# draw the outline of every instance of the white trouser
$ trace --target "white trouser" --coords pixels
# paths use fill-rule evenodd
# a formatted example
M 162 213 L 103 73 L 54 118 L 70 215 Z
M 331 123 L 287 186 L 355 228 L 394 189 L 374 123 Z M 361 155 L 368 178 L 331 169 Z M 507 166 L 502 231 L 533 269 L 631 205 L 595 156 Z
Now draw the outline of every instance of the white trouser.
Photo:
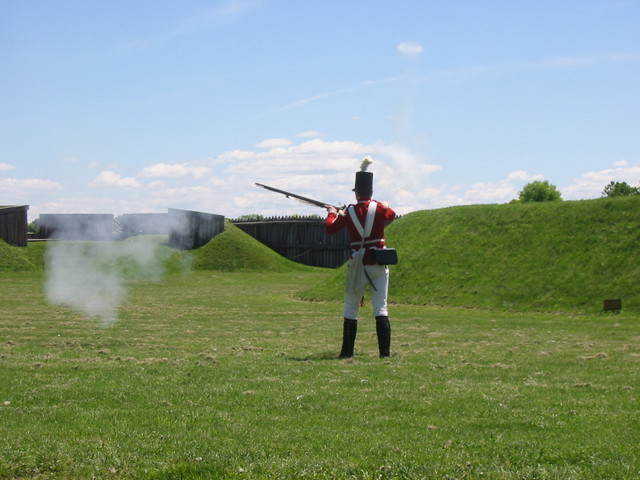
M 360 306 L 360 302 L 368 285 L 371 290 L 373 312 L 374 316 L 388 316 L 387 302 L 389 275 L 389 270 L 387 266 L 383 265 L 365 265 L 364 268 L 375 289 L 368 282 L 362 286 L 359 291 L 349 292 L 345 292 L 344 303 L 344 318 L 357 320 Z

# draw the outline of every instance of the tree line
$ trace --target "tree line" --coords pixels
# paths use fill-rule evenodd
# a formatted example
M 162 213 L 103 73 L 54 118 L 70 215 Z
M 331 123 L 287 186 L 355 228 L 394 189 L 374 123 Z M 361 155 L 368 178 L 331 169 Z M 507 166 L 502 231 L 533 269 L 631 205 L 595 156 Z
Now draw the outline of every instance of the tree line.
M 560 192 L 556 186 L 545 180 L 543 181 L 534 181 L 526 184 L 518 194 L 518 199 L 511 202 L 522 202 L 520 203 L 531 202 L 558 201 L 562 200 Z M 633 187 L 625 182 L 612 181 L 605 186 L 602 193 L 602 197 L 608 197 L 631 196 L 640 195 L 640 187 Z

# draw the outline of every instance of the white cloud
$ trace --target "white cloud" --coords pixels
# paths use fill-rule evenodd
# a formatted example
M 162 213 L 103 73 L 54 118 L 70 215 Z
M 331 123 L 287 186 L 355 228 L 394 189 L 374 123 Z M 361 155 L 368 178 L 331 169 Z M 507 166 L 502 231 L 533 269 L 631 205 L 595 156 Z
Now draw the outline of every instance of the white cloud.
M 322 137 L 322 134 L 319 132 L 311 130 L 312 131 L 308 131 L 304 132 L 298 134 L 297 137 L 302 138 L 309 138 Z
M 442 170 L 442 167 L 439 165 L 428 164 L 422 163 L 423 164 L 418 164 L 415 168 L 416 173 L 426 175 L 438 172 Z
M 132 188 L 140 187 L 140 183 L 135 179 L 131 177 L 122 177 L 118 174 L 110 170 L 106 170 L 99 173 L 95 180 L 89 183 L 89 186 L 94 187 L 116 187 L 120 188 L 127 187 L 134 187 Z
M 271 139 L 267 139 L 260 142 L 255 147 L 263 149 L 282 148 L 288 147 L 293 143 L 289 140 L 284 138 L 273 138 Z
M 413 42 L 403 42 L 398 45 L 397 48 L 400 53 L 406 56 L 414 57 L 420 55 L 423 51 L 423 47 L 419 43 Z
M 460 205 L 483 204 L 500 204 L 507 203 L 517 198 L 519 192 L 524 184 L 530 181 L 543 179 L 543 175 L 532 175 L 525 171 L 510 172 L 505 178 L 492 182 L 480 182 L 469 185 L 455 185 L 445 184 L 425 186 L 414 191 L 409 189 L 402 189 L 394 192 L 389 200 L 399 213 L 408 213 L 412 211 L 448 207 Z
M 153 181 L 148 183 L 147 186 L 149 189 L 161 189 L 165 187 L 167 182 L 160 180 L 156 181 Z
M 0 199 L 5 203 L 12 203 L 14 199 L 23 200 L 36 193 L 50 193 L 64 189 L 60 183 L 48 180 L 36 179 L 0 179 Z
M 150 198 L 145 200 L 150 208 L 158 210 L 166 210 L 166 208 L 179 208 L 190 209 L 224 215 L 227 213 L 219 210 L 219 202 L 226 199 L 213 189 L 205 185 L 192 185 L 181 187 L 171 187 L 150 192 Z
M 228 162 L 241 161 L 252 158 L 256 155 L 254 151 L 241 150 L 237 150 L 226 151 L 216 157 L 213 157 L 207 160 L 208 164 L 216 165 Z
M 266 216 L 295 214 L 325 214 L 322 210 L 299 203 L 272 192 L 257 188 L 253 183 L 257 182 L 337 205 L 354 201 L 352 190 L 355 174 L 363 158 L 370 155 L 374 159 L 370 169 L 374 174 L 374 196 L 381 201 L 388 201 L 395 210 L 403 214 L 418 210 L 482 203 L 506 203 L 516 198 L 523 185 L 531 181 L 544 179 L 543 174 L 533 174 L 523 170 L 505 171 L 503 177 L 472 184 L 443 183 L 439 177 L 456 172 L 453 167 L 437 164 L 399 144 L 363 143 L 345 140 L 331 141 L 320 138 L 299 138 L 297 142 L 283 138 L 271 138 L 257 143 L 253 149 L 227 151 L 208 159 L 190 163 L 151 165 L 136 177 L 123 177 L 112 170 L 103 170 L 89 186 L 96 187 L 133 187 L 108 190 L 108 194 L 76 193 L 78 198 L 56 198 L 55 191 L 63 188 L 60 184 L 39 180 L 0 180 L 0 198 L 6 198 L 5 202 L 18 203 L 14 198 L 21 194 L 30 205 L 30 215 L 53 210 L 66 213 L 99 211 L 105 213 L 166 212 L 166 208 L 180 208 L 220 214 L 231 218 L 247 214 L 258 213 Z M 560 188 L 564 199 L 598 198 L 609 181 L 625 181 L 634 186 L 640 184 L 640 164 L 620 160 L 607 169 L 585 172 L 570 185 Z M 138 183 L 141 176 L 156 177 L 147 183 Z
M 82 195 L 75 196 L 49 197 L 43 202 L 35 205 L 30 205 L 29 216 L 33 215 L 37 216 L 41 213 L 91 213 L 112 214 L 117 215 L 123 213 L 146 213 L 152 211 L 147 208 L 147 206 L 139 202 L 132 202 L 130 198 L 126 197 L 118 197 L 110 193 L 108 196 Z M 161 211 L 167 211 L 165 206 L 164 210 L 152 210 L 156 212 Z
M 625 182 L 632 186 L 640 186 L 640 164 L 633 164 L 624 160 L 613 163 L 614 168 L 587 172 L 576 179 L 572 184 L 561 189 L 564 198 L 576 200 L 601 197 L 605 186 L 611 182 Z
M 15 168 L 14 166 L 6 163 L 0 163 L 0 171 L 5 171 L 14 170 Z
M 191 166 L 187 163 L 172 164 L 162 163 L 158 163 L 147 167 L 146 166 L 138 176 L 142 178 L 184 178 L 188 177 L 197 178 L 202 178 L 212 170 L 207 167 Z
M 519 171 L 515 171 L 508 174 L 507 179 L 510 180 L 527 182 L 532 181 L 539 180 L 543 180 L 544 176 L 539 174 L 537 175 L 532 175 L 525 171 L 521 170 Z
M 235 151 L 225 152 L 211 162 L 227 166 L 222 169 L 222 174 L 229 175 L 233 178 L 254 180 L 263 183 L 270 179 L 281 181 L 299 175 L 303 175 L 307 178 L 314 177 L 315 186 L 321 187 L 324 181 L 322 177 L 333 176 L 343 172 L 354 171 L 359 167 L 361 159 L 366 155 L 375 154 L 379 147 L 375 145 L 367 145 L 349 141 L 326 141 L 319 139 L 312 139 L 297 145 L 286 147 L 277 146 L 284 143 L 272 142 L 273 148 L 263 151 Z M 267 145 L 266 141 L 257 145 Z
M 262 183 L 323 201 L 337 204 L 353 202 L 352 190 L 355 172 L 359 169 L 362 158 L 369 155 L 373 156 L 373 164 L 369 169 L 375 173 L 375 187 L 384 200 L 392 201 L 402 189 L 415 190 L 408 182 L 425 182 L 430 175 L 443 169 L 438 165 L 433 165 L 399 145 L 388 145 L 381 143 L 366 144 L 350 141 L 330 141 L 314 138 L 297 144 L 270 140 L 258 143 L 258 147 L 272 146 L 264 150 L 238 150 L 225 152 L 208 162 L 217 166 L 216 170 L 221 176 L 209 180 L 215 187 L 216 203 L 220 197 L 232 211 L 222 213 L 230 216 L 254 213 L 266 215 L 285 215 L 291 213 L 309 213 L 324 214 L 320 209 L 306 206 L 273 193 L 257 189 L 255 182 Z M 410 209 L 413 205 L 405 205 L 405 210 Z
M 516 197 L 517 195 L 517 190 L 513 184 L 508 180 L 504 180 L 497 183 L 477 183 L 472 185 L 469 189 L 464 192 L 464 200 L 462 203 L 468 204 L 477 203 L 504 203 Z

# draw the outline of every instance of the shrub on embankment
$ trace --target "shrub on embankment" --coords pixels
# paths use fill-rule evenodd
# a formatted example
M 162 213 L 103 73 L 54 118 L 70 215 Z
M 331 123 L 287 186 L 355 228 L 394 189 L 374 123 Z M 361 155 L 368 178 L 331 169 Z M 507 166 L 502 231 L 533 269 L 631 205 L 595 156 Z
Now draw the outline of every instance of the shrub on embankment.
M 608 199 L 499 205 L 479 205 L 420 211 L 409 214 L 394 222 L 387 230 L 387 244 L 398 249 L 400 264 L 391 267 L 390 302 L 525 311 L 557 311 L 587 313 L 602 311 L 604 298 L 622 298 L 625 312 L 640 312 L 640 197 L 621 197 Z M 324 300 L 341 298 L 345 272 L 344 266 L 336 272 L 335 281 L 321 285 L 304 293 L 304 298 Z

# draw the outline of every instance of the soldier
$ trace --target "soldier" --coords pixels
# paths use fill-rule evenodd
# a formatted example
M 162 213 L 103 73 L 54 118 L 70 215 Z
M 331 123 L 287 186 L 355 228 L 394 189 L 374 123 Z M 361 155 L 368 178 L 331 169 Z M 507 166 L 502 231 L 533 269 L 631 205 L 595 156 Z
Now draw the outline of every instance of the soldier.
M 373 173 L 366 171 L 371 161 L 368 157 L 363 160 L 360 171 L 356 172 L 354 192 L 357 202 L 340 211 L 333 207 L 327 207 L 328 215 L 326 219 L 325 228 L 327 234 L 335 234 L 344 228 L 348 229 L 352 254 L 349 262 L 344 301 L 343 343 L 339 358 L 349 358 L 353 356 L 359 310 L 366 286 L 371 285 L 373 311 L 376 321 L 376 330 L 380 357 L 388 357 L 390 353 L 391 330 L 387 307 L 389 271 L 388 266 L 376 260 L 376 250 L 385 248 L 384 230 L 386 225 L 396 218 L 396 214 L 386 202 L 379 202 L 372 200 L 373 188 Z

